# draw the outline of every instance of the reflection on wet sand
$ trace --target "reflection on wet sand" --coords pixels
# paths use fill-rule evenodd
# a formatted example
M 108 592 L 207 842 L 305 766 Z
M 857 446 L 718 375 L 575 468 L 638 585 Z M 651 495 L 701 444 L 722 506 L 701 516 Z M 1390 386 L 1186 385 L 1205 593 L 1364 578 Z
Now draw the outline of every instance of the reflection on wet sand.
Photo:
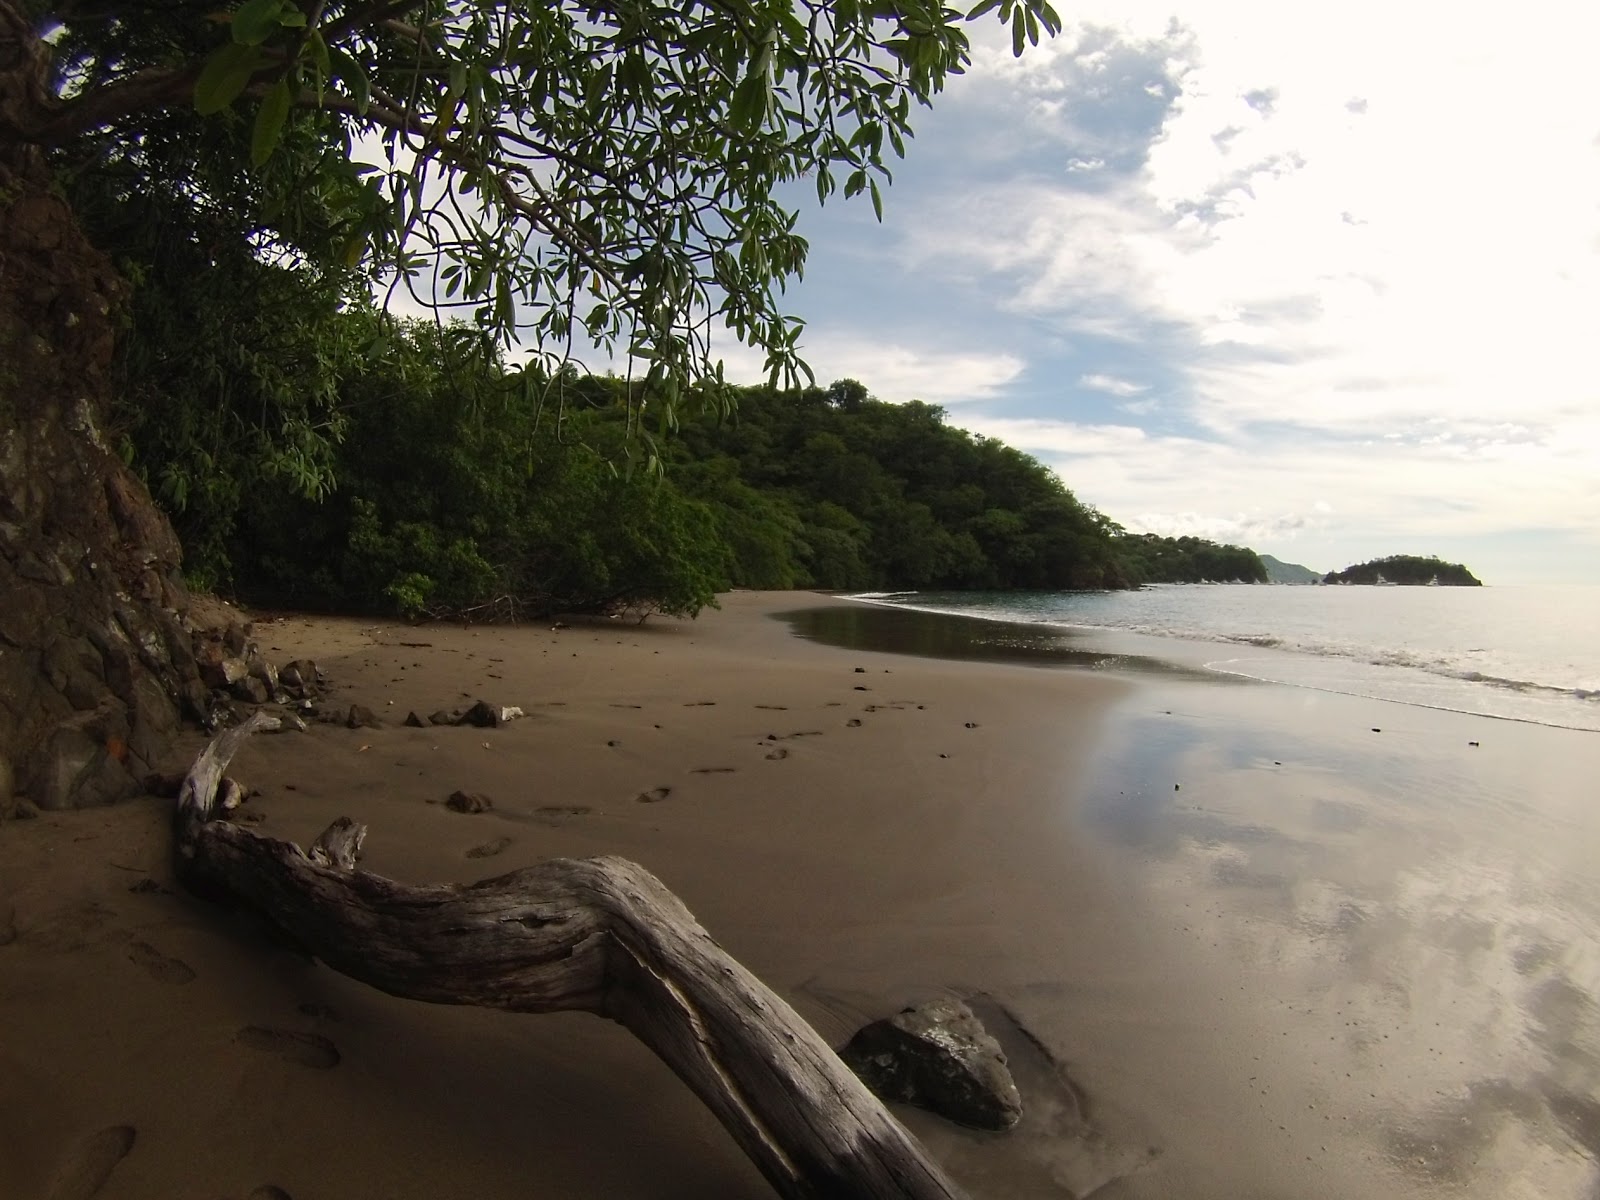
M 1212 681 L 1222 684 L 1250 684 L 1241 676 L 1203 671 L 1144 656 L 1097 649 L 1069 630 L 1055 626 L 996 621 L 881 606 L 860 605 L 805 609 L 777 615 L 799 636 L 833 646 L 937 658 L 1125 672 Z
M 1325 1118 L 1315 1149 L 1364 1164 L 1374 1194 L 1584 1197 L 1600 1196 L 1600 901 L 1590 865 L 1600 844 L 1600 816 L 1578 798 L 1600 768 L 1600 736 L 1330 697 L 1281 692 L 1278 704 L 1178 684 L 1123 716 L 1081 819 L 1088 831 L 1119 851 L 1183 919 L 1192 969 L 1241 979 L 1236 1031 L 1289 1042 L 1296 1052 L 1251 1078 Z

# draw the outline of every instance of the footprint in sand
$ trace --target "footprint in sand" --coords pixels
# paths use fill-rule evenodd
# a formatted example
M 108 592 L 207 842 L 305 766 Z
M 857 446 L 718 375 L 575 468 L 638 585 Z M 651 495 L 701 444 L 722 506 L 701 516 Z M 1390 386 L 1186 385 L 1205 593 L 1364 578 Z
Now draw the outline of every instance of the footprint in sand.
M 512 845 L 512 838 L 501 836 L 465 850 L 466 857 L 476 859 L 488 858 L 496 856 L 503 852 Z
M 251 1049 L 278 1057 L 288 1062 L 314 1069 L 327 1070 L 339 1064 L 341 1056 L 335 1045 L 328 1039 L 320 1035 L 251 1025 L 240 1029 L 235 1037 L 235 1041 Z
M 759 709 L 781 711 L 786 711 L 788 707 L 784 705 L 766 704 L 757 704 L 753 707 Z
M 722 766 L 716 767 L 708 767 L 692 768 L 690 773 L 701 774 L 733 773 L 737 768 Z
M 534 817 L 541 820 L 558 820 L 589 815 L 593 810 L 587 806 L 542 806 L 533 811 Z
M 769 760 L 779 760 L 786 759 L 789 755 L 789 751 L 785 748 L 780 747 L 767 754 L 765 758 Z
M 188 984 L 194 980 L 196 973 L 187 963 L 175 958 L 168 957 L 146 942 L 136 941 L 129 946 L 129 959 L 144 969 L 159 982 L 175 985 Z
M 656 803 L 668 799 L 673 789 L 669 786 L 659 786 L 640 793 L 635 799 L 641 803 Z
M 708 700 L 701 700 L 703 701 L 687 702 L 683 706 L 690 707 L 694 707 L 715 706 L 716 702 Z
M 858 718 L 852 718 L 846 722 L 846 726 L 850 728 L 854 728 L 862 726 L 863 722 Z
M 76 1145 L 67 1161 L 59 1171 L 48 1195 L 50 1200 L 89 1200 L 99 1192 L 119 1162 L 131 1151 L 136 1139 L 136 1131 L 132 1126 L 120 1125 L 105 1128 L 85 1138 Z

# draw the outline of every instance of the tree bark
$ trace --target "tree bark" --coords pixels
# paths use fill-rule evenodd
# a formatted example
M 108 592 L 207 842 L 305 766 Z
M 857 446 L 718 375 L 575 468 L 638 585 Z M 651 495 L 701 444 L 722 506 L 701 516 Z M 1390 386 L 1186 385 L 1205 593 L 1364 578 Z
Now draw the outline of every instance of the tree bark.
M 797 1200 L 953 1200 L 962 1195 L 939 1167 L 793 1009 L 721 949 L 670 891 L 642 867 L 620 858 L 558 859 L 471 885 L 408 885 L 355 869 L 365 828 L 341 817 L 308 852 L 219 819 L 216 799 L 229 758 L 253 731 L 276 723 L 260 715 L 217 738 L 197 760 L 182 790 L 174 823 L 178 877 L 195 890 L 240 901 L 266 916 L 325 965 L 396 996 L 438 1003 L 478 1005 L 520 1012 L 586 1011 L 620 1022 L 662 1058 L 707 1104 L 781 1196 Z

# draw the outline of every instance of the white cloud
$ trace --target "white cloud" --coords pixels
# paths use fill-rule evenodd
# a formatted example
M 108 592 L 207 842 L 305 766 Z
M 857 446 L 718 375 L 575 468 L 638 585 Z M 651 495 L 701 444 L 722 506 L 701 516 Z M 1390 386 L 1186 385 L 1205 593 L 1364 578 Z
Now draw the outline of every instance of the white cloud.
M 968 89 L 955 94 L 969 126 L 987 118 L 996 131 L 982 170 L 916 197 L 916 214 L 891 230 L 901 267 L 919 281 L 958 279 L 1016 327 L 1041 328 L 1068 352 L 1033 344 L 1028 378 L 1076 378 L 1076 394 L 1007 405 L 1011 417 L 962 420 L 1058 463 L 1074 490 L 1123 520 L 1131 513 L 1214 528 L 1262 529 L 1308 515 L 1302 537 L 1321 527 L 1451 536 L 1542 527 L 1589 537 L 1600 525 L 1600 379 L 1592 365 L 1595 314 L 1600 313 L 1600 129 L 1590 85 L 1600 8 L 1534 0 L 1511 30 L 1493 14 L 1357 0 L 1309 24 L 1303 11 L 1262 0 L 1192 0 L 1176 15 L 1168 0 L 1077 7 L 1080 25 L 1018 62 L 993 32 L 980 36 Z M 1187 427 L 1188 437 L 1167 436 L 1130 423 L 1158 411 L 1148 400 L 1119 405 L 1125 427 L 1083 421 L 1087 392 L 1119 396 L 1129 355 L 1143 356 L 1160 385 L 1162 431 Z M 1010 138 L 1025 143 L 1005 165 L 995 161 Z
M 879 340 L 848 334 L 810 330 L 802 337 L 800 352 L 815 373 L 820 385 L 845 377 L 861 380 L 878 399 L 895 402 L 919 400 L 934 404 L 953 404 L 990 399 L 1022 373 L 1026 362 L 1013 354 L 980 350 L 964 350 Z M 736 359 L 728 360 L 729 378 L 753 379 L 760 374 L 760 362 L 753 353 L 747 356 L 756 369 L 736 375 Z
M 1078 381 L 1079 387 L 1119 397 L 1128 398 L 1139 395 L 1148 390 L 1147 386 L 1128 381 L 1107 373 L 1089 373 L 1081 376 Z

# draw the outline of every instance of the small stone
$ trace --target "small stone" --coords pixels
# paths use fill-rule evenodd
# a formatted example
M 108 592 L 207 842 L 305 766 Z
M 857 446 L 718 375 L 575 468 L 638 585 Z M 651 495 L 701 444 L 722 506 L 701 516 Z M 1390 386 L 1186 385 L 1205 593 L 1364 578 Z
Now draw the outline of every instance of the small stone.
M 345 723 L 349 729 L 366 728 L 380 728 L 382 723 L 375 713 L 367 707 L 353 703 L 350 707 Z
M 40 814 L 40 808 L 28 797 L 19 795 L 13 798 L 10 817 L 14 820 L 29 820 L 37 818 Z
M 426 727 L 426 722 L 414 711 L 410 711 L 405 719 L 403 723 L 406 727 L 418 728 L 422 728 Z
M 492 800 L 484 794 L 458 790 L 450 795 L 445 802 L 446 806 L 457 813 L 474 814 L 489 811 L 493 806 Z
M 435 726 L 453 726 L 461 723 L 464 715 L 464 710 L 437 710 L 428 717 L 428 724 Z

